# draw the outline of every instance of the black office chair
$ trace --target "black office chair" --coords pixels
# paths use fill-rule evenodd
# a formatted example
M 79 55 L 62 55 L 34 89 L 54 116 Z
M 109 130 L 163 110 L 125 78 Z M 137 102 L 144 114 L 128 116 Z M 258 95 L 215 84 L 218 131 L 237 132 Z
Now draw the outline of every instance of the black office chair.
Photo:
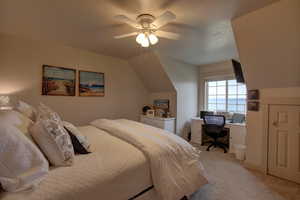
M 207 149 L 208 152 L 213 145 L 215 147 L 213 148 L 219 147 L 223 149 L 225 154 L 226 152 L 227 154 L 227 148 L 225 144 L 221 142 L 218 141 L 218 138 L 224 137 L 228 134 L 226 130 L 224 129 L 225 123 L 225 116 L 221 115 L 205 115 L 203 119 L 204 119 L 204 130 L 207 135 L 213 139 L 213 141 L 206 142 L 210 144 Z

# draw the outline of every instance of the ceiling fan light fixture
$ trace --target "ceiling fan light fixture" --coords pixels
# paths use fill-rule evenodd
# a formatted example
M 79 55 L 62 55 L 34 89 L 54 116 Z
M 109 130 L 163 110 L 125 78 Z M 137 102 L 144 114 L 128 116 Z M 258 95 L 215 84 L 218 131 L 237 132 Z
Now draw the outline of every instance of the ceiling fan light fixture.
M 159 39 L 158 38 L 155 34 L 151 33 L 148 37 L 151 44 L 154 45 L 157 43 L 158 43 Z
M 146 37 L 142 40 L 141 45 L 143 47 L 149 47 L 150 44 L 148 38 Z
M 139 33 L 137 37 L 136 38 L 136 42 L 140 44 L 143 44 L 141 43 L 145 40 L 147 40 L 146 35 L 143 33 Z

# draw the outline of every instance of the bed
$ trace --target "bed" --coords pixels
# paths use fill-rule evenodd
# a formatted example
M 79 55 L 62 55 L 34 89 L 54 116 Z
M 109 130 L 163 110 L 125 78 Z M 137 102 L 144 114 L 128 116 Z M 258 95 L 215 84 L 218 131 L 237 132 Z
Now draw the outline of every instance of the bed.
M 87 155 L 77 155 L 75 159 L 75 164 L 70 167 L 64 167 L 52 168 L 44 181 L 42 181 L 38 187 L 31 191 L 27 191 L 16 193 L 0 193 L 0 200 L 64 200 L 68 199 L 77 200 L 85 200 L 83 199 L 94 200 L 106 199 L 113 200 L 160 200 L 159 196 L 153 180 L 153 167 L 149 161 L 149 155 L 145 154 L 142 148 L 138 149 L 136 144 L 129 142 L 125 136 L 112 134 L 108 126 L 101 127 L 101 123 L 91 123 L 91 125 L 79 127 L 82 134 L 86 135 L 92 146 L 92 153 Z M 207 183 L 202 173 L 203 177 L 199 182 L 197 188 Z M 160 129 L 152 129 L 152 127 L 145 126 L 145 130 L 156 131 Z M 132 123 L 133 126 L 137 125 L 142 127 L 145 125 Z M 115 122 L 112 122 L 112 128 L 116 127 Z M 188 193 L 195 191 L 194 187 Z M 125 120 L 124 123 L 130 122 Z M 120 124 L 121 130 L 123 125 Z M 127 129 L 131 131 L 134 129 Z M 173 200 L 179 200 L 180 198 Z

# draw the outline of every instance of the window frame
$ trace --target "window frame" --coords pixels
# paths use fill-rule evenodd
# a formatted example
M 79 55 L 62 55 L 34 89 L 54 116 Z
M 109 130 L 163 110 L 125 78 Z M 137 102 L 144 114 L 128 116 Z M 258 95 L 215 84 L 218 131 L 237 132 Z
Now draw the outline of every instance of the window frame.
M 231 80 L 236 80 L 235 78 L 231 77 L 222 77 L 224 78 L 211 79 L 207 79 L 203 82 L 205 82 L 205 88 L 204 96 L 205 94 L 204 101 L 204 107 L 208 112 L 208 103 L 209 105 L 208 97 L 209 99 L 208 91 L 209 85 L 208 87 L 208 82 L 226 81 L 225 88 L 226 86 L 225 92 L 226 90 L 225 99 L 225 110 L 223 111 L 216 111 L 219 112 L 230 112 L 232 111 L 228 111 L 228 105 L 229 89 L 228 85 L 229 87 L 228 81 Z M 244 105 L 245 107 L 245 112 L 238 112 L 237 108 L 236 111 L 233 113 L 237 113 L 246 114 L 247 112 L 247 89 L 246 84 L 242 84 L 246 86 L 246 94 L 243 94 L 246 96 L 246 100 L 245 104 L 238 104 L 238 100 L 235 105 L 238 107 L 238 105 Z M 235 86 L 237 87 L 237 91 L 236 95 L 237 97 L 241 95 L 243 95 L 238 93 L 238 88 L 239 84 L 238 82 Z M 219 85 L 216 85 L 216 90 L 218 86 Z M 215 105 L 219 104 L 217 103 L 217 101 Z M 218 96 L 216 93 L 216 97 Z M 235 104 L 231 104 L 229 105 L 233 105 Z

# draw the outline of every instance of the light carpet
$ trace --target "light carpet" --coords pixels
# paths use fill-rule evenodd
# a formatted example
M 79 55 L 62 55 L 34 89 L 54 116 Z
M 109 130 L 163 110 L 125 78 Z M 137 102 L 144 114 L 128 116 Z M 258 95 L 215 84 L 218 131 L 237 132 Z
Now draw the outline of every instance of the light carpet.
M 272 176 L 268 176 L 245 168 L 240 162 L 236 160 L 232 154 L 225 154 L 216 150 L 214 150 L 209 152 L 205 151 L 202 152 L 202 160 L 210 179 L 210 183 L 202 188 L 190 198 L 193 200 L 300 200 L 300 185 L 281 179 Z

